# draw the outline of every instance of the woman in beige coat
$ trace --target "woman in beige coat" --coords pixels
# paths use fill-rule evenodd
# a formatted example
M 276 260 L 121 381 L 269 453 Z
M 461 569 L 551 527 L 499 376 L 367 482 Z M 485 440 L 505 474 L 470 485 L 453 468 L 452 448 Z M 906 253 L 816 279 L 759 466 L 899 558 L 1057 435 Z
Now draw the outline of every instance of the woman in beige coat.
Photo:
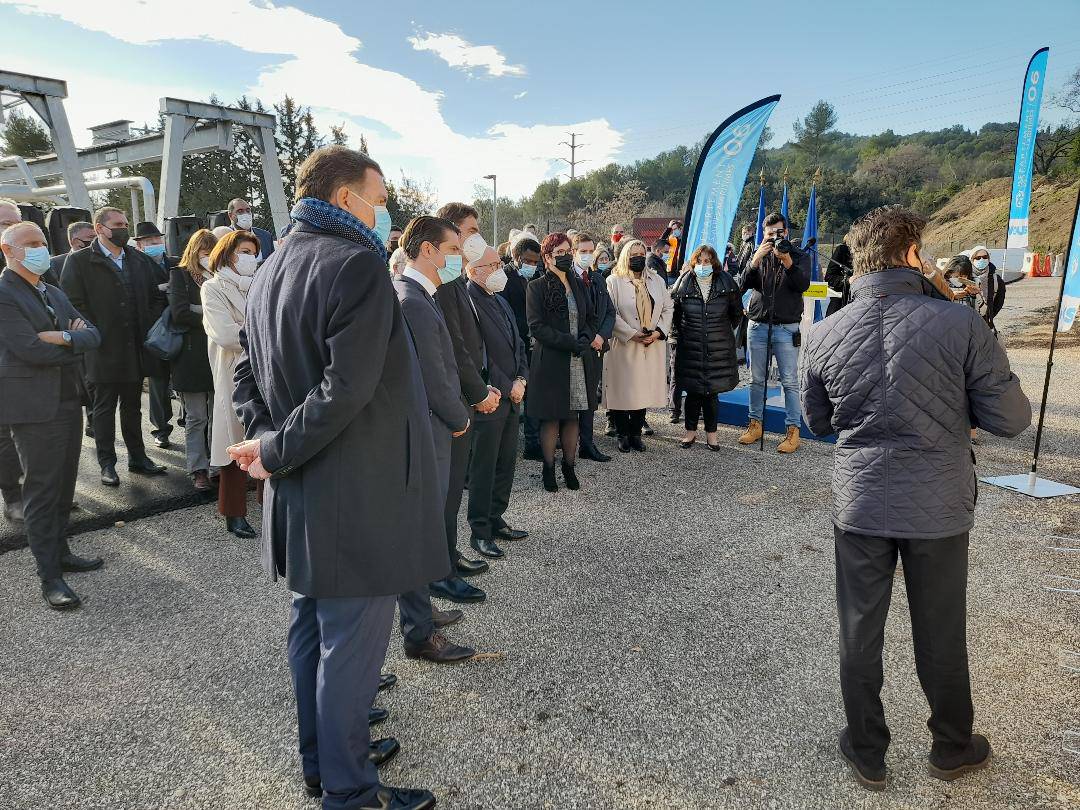
M 622 248 L 614 271 L 607 281 L 608 292 L 615 309 L 615 326 L 610 351 L 604 355 L 603 400 L 611 415 L 618 434 L 618 447 L 621 452 L 646 451 L 641 436 L 647 407 L 666 407 L 668 396 L 666 371 L 667 353 L 666 342 L 672 321 L 673 303 L 664 280 L 646 267 L 646 247 L 640 240 L 631 240 Z
M 227 234 L 219 240 L 209 258 L 210 277 L 200 288 L 203 310 L 203 324 L 208 340 L 209 359 L 214 379 L 214 402 L 211 428 L 210 463 L 220 469 L 218 510 L 225 518 L 228 531 L 241 538 L 254 538 L 255 532 L 246 519 L 246 498 L 248 475 L 231 460 L 227 452 L 229 446 L 245 440 L 244 428 L 237 417 L 232 403 L 234 370 L 241 353 L 239 334 L 245 319 L 247 293 L 255 272 L 260 247 L 257 237 L 248 231 L 238 230 Z

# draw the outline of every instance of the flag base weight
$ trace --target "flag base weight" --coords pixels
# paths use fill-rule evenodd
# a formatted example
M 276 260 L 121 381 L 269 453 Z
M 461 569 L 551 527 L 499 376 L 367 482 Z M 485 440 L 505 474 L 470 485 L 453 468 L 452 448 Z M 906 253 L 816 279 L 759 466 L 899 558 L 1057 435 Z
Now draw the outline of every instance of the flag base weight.
M 1013 475 L 979 478 L 982 482 L 1040 499 L 1080 493 L 1080 488 L 1042 478 L 1033 477 L 1030 473 Z

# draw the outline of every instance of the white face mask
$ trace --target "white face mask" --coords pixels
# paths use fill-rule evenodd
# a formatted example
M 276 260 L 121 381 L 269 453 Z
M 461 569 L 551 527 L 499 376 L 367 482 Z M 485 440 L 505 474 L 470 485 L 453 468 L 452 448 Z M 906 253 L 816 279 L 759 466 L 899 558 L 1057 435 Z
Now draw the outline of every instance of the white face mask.
M 210 265 L 209 256 L 203 256 L 199 258 L 199 264 L 204 270 L 209 271 L 210 269 Z
M 500 268 L 489 276 L 485 282 L 485 286 L 491 293 L 498 293 L 505 289 L 508 278 L 504 269 Z
M 484 254 L 487 248 L 486 240 L 478 233 L 470 236 L 462 241 L 462 251 L 465 257 L 467 263 L 473 263 L 479 260 Z
M 234 269 L 240 276 L 254 276 L 257 266 L 257 260 L 256 256 L 250 254 L 242 253 L 236 256 Z
M 579 266 L 584 269 L 590 269 L 594 263 L 595 255 L 590 253 L 582 253 L 584 254 L 579 254 L 577 262 Z
M 236 226 L 243 230 L 250 230 L 253 224 L 253 216 L 249 211 L 244 213 L 241 213 L 236 216 Z

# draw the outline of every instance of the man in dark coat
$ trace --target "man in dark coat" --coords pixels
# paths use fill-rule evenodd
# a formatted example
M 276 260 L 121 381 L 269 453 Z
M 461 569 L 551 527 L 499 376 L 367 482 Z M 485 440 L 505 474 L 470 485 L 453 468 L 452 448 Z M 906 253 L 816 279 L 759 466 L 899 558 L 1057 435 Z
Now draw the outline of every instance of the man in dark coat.
M 235 230 L 247 230 L 253 233 L 259 241 L 260 250 L 256 260 L 260 265 L 274 252 L 275 248 L 273 235 L 269 231 L 253 226 L 253 212 L 251 204 L 243 198 L 235 198 L 228 203 L 227 213 L 231 227 Z
M 14 523 L 23 522 L 22 483 L 22 469 L 9 426 L 0 424 L 0 490 L 4 503 L 3 512 L 6 519 Z M 21 211 L 14 201 L 4 198 L 0 200 L 0 234 L 9 227 L 22 221 Z M 0 253 L 0 270 L 7 266 L 4 254 Z
M 70 253 L 83 249 L 91 245 L 95 237 L 93 224 L 85 221 L 69 223 L 66 233 L 69 251 L 52 257 L 50 263 L 50 269 L 47 275 L 42 277 L 46 282 L 55 286 L 59 286 L 64 264 Z
M 972 527 L 977 487 L 968 430 L 975 426 L 1001 436 L 1015 437 L 1031 423 L 1031 408 L 1000 344 L 975 310 L 941 299 L 923 273 L 919 251 L 925 218 L 894 205 L 872 211 L 856 222 L 846 238 L 854 259 L 850 304 L 809 329 L 801 365 L 803 416 L 815 435 L 837 434 L 833 478 L 833 510 L 839 623 L 841 687 L 848 724 L 840 739 L 840 749 L 860 784 L 872 790 L 884 790 L 886 778 L 884 759 L 890 738 L 880 698 L 884 631 L 898 554 L 902 559 L 910 610 L 917 672 L 931 709 L 929 774 L 948 781 L 988 763 L 991 753 L 986 737 L 972 733 L 973 715 L 966 647 L 966 591 L 969 531 Z
M 89 571 L 101 567 L 101 558 L 81 558 L 71 553 L 66 537 L 66 520 L 72 504 L 81 447 L 82 419 L 82 380 L 78 365 L 81 354 L 98 346 L 99 332 L 78 313 L 60 290 L 41 281 L 50 264 L 44 233 L 34 223 L 22 223 L 7 228 L 0 239 L 8 267 L 0 276 L 0 424 L 9 426 L 25 475 L 22 494 L 26 534 L 42 585 L 43 598 L 50 607 L 63 611 L 79 607 L 80 600 L 63 579 L 63 572 Z
M 539 243 L 527 233 L 522 233 L 511 244 L 511 253 L 512 261 L 506 266 L 507 284 L 504 290 L 500 293 L 511 307 L 519 333 L 523 340 L 527 359 L 531 362 L 532 346 L 526 310 L 526 292 L 529 282 L 535 277 L 542 263 Z M 528 460 L 538 461 L 542 459 L 539 441 L 539 422 L 523 413 L 521 418 L 524 442 L 523 457 Z
M 115 436 L 116 407 L 119 402 L 121 430 L 128 453 L 129 471 L 145 475 L 163 475 L 166 469 L 147 458 L 142 433 L 141 399 L 143 377 L 160 372 L 161 362 L 144 349 L 145 336 L 156 319 L 155 312 L 163 295 L 157 288 L 152 261 L 127 243 L 130 237 L 126 215 L 119 209 L 106 207 L 94 214 L 95 239 L 90 247 L 68 254 L 60 283 L 74 307 L 98 327 L 101 335 L 101 347 L 86 357 L 87 380 L 93 385 L 94 407 L 94 431 L 102 483 L 112 487 L 120 485 L 116 471 Z
M 456 226 L 437 217 L 421 216 L 409 223 L 399 241 L 406 254 L 407 262 L 403 272 L 392 280 L 407 325 L 414 341 L 428 402 L 439 478 L 438 504 L 444 504 L 449 482 L 452 438 L 462 436 L 470 427 L 470 410 L 463 403 L 453 348 L 444 318 L 433 296 L 442 282 L 439 271 L 445 269 L 448 256 L 461 256 Z M 476 650 L 451 643 L 438 629 L 461 620 L 461 610 L 444 611 L 433 608 L 428 587 L 401 594 L 398 601 L 406 656 L 442 663 L 458 661 L 474 656 Z M 440 536 L 446 528 L 440 523 Z
M 461 264 L 443 271 L 446 282 L 439 287 L 435 299 L 443 313 L 453 346 L 459 375 L 463 403 L 478 414 L 493 412 L 499 406 L 500 394 L 489 383 L 486 351 L 475 308 L 469 295 Z M 488 562 L 481 560 L 471 560 L 461 555 L 457 546 L 458 515 L 467 476 L 475 430 L 471 430 L 452 441 L 450 475 L 444 514 L 447 544 L 454 569 L 446 580 L 431 583 L 431 594 L 459 603 L 479 602 L 486 599 L 486 592 L 466 582 L 463 578 L 488 571 Z M 458 228 L 462 241 L 479 233 L 478 214 L 474 208 L 464 203 L 450 203 L 440 208 L 436 215 L 451 222 Z
M 582 282 L 588 294 L 598 327 L 597 333 L 591 344 L 593 351 L 582 354 L 583 362 L 593 365 L 598 387 L 602 391 L 603 352 L 608 350 L 615 325 L 615 310 L 607 291 L 606 280 L 592 265 L 597 243 L 589 233 L 579 232 L 573 238 L 574 271 Z M 601 452 L 595 445 L 594 432 L 595 408 L 579 413 L 579 457 L 599 462 L 610 462 L 612 457 Z
M 137 248 L 150 259 L 153 272 L 152 280 L 159 295 L 155 299 L 152 315 L 156 321 L 168 305 L 167 299 L 171 270 L 180 263 L 176 257 L 166 256 L 164 236 L 153 222 L 141 222 L 136 225 L 135 240 Z M 173 414 L 170 386 L 171 370 L 169 361 L 161 360 L 154 374 L 148 374 L 148 378 L 151 431 L 157 447 L 165 449 L 170 448 L 171 422 Z
M 476 312 L 486 351 L 488 375 L 491 385 L 500 392 L 499 406 L 492 412 L 475 416 L 473 450 L 469 468 L 469 491 L 468 518 L 471 530 L 470 545 L 483 556 L 496 559 L 506 556 L 494 540 L 524 540 L 528 532 L 511 528 L 503 517 L 508 506 L 515 470 L 520 412 L 528 377 L 528 364 L 512 311 L 507 303 L 497 294 L 506 284 L 505 271 L 495 250 L 489 247 L 481 257 L 467 266 L 469 294 Z
M 398 594 L 420 588 L 447 573 L 449 561 L 440 531 L 439 484 L 427 399 L 414 347 L 390 281 L 382 235 L 372 228 L 385 220 L 386 189 L 380 167 L 366 155 L 337 145 L 314 151 L 299 168 L 293 217 L 298 222 L 280 249 L 263 265 L 250 288 L 233 400 L 250 439 L 230 448 L 230 456 L 255 479 L 269 479 L 263 506 L 263 562 L 273 575 L 283 575 L 293 596 L 289 657 L 298 709 L 300 747 L 305 783 L 311 793 L 323 795 L 323 808 L 428 808 L 436 802 L 429 792 L 381 786 L 375 764 L 389 755 L 371 747 L 367 716 L 378 685 Z

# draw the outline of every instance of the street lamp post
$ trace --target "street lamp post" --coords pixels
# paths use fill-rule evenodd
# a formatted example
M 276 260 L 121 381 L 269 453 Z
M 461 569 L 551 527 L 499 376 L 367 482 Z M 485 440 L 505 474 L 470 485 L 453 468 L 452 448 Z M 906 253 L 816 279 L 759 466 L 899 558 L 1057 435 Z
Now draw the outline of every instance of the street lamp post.
M 497 223 L 497 180 L 495 174 L 491 174 L 484 176 L 484 179 L 488 179 L 492 181 L 493 187 L 493 234 L 492 247 L 496 247 L 498 244 L 498 240 L 497 236 L 498 232 Z

